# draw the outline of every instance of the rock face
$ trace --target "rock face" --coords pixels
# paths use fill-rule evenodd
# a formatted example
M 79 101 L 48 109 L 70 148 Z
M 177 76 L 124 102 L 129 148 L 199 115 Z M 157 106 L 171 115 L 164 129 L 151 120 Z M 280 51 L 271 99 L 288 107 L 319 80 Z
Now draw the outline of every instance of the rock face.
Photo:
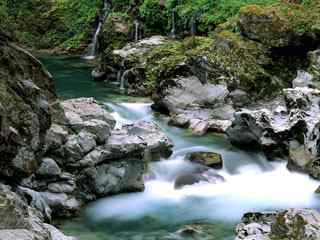
M 236 239 L 238 240 L 242 239 L 247 240 L 257 239 L 255 240 L 282 239 L 309 240 L 315 240 L 320 238 L 320 214 L 316 210 L 306 209 L 290 209 L 283 211 L 279 212 L 263 213 L 246 213 L 242 219 L 242 223 L 239 224 L 236 229 L 237 236 Z
M 2 64 L 0 72 L 0 151 L 1 158 L 0 163 L 1 168 L 0 173 L 1 176 L 19 178 L 29 175 L 35 172 L 39 164 L 40 159 L 43 152 L 44 139 L 47 130 L 51 124 L 51 116 L 50 103 L 55 100 L 54 87 L 52 77 L 45 71 L 40 63 L 29 53 L 22 49 L 7 42 L 5 37 L 0 37 L 0 52 Z

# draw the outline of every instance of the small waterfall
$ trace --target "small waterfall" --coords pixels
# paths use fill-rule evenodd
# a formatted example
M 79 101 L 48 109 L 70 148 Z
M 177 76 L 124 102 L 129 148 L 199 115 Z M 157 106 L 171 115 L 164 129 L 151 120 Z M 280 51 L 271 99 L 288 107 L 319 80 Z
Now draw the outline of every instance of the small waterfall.
M 194 15 L 191 20 L 191 35 L 194 36 L 196 35 L 196 18 Z
M 123 91 L 124 91 L 127 84 L 127 77 L 128 73 L 132 70 L 130 69 L 128 70 L 126 70 L 122 75 L 120 81 L 120 90 Z
M 139 28 L 140 24 L 138 20 L 136 20 L 134 21 L 135 31 L 135 42 L 138 42 L 139 40 Z
M 110 6 L 109 4 L 109 0 L 104 0 L 104 5 L 102 10 L 102 14 L 99 20 L 99 23 L 92 40 L 87 49 L 87 52 L 84 58 L 90 60 L 95 58 L 97 53 L 98 45 L 98 39 L 102 26 L 104 23 L 108 15 Z
M 176 38 L 176 9 L 173 9 L 172 12 L 172 28 L 170 34 L 170 35 L 172 38 Z
M 121 83 L 122 71 L 123 70 L 119 70 L 117 73 L 117 82 L 120 84 Z

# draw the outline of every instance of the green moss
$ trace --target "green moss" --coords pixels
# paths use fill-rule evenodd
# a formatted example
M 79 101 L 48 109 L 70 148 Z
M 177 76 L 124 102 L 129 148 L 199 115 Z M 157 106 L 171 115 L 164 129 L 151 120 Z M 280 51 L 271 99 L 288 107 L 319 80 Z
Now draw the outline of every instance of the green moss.
M 170 80 L 178 75 L 183 76 L 190 74 L 187 68 L 191 61 L 205 54 L 205 52 L 208 52 L 211 46 L 213 41 L 209 38 L 199 37 L 192 37 L 184 39 L 183 41 L 173 41 L 161 46 L 154 49 L 149 53 L 144 64 L 146 68 L 147 86 L 154 90 L 156 86 L 162 83 L 162 82 Z M 170 82 L 166 82 L 166 84 L 170 84 Z

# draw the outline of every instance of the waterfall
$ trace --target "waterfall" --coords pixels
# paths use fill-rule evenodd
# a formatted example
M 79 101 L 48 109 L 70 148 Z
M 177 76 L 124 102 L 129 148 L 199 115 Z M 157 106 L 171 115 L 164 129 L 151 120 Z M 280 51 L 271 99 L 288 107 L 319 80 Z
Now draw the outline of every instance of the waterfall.
M 193 16 L 191 22 L 191 35 L 194 36 L 196 35 L 196 18 L 197 17 Z
M 92 39 L 92 40 L 87 49 L 87 52 L 84 58 L 90 60 L 90 59 L 94 59 L 96 57 L 98 46 L 98 38 L 103 25 L 108 15 L 109 11 L 109 0 L 104 0 L 104 5 L 102 10 L 102 14 L 99 20 L 98 26 Z
M 136 20 L 134 21 L 135 31 L 135 42 L 138 42 L 139 40 L 139 26 L 140 24 L 138 20 Z
M 123 91 L 124 91 L 127 83 L 127 77 L 128 73 L 132 70 L 130 69 L 128 70 L 126 70 L 122 75 L 120 81 L 120 90 Z
M 172 38 L 176 38 L 176 9 L 173 9 L 172 12 L 172 27 L 171 32 L 170 34 Z

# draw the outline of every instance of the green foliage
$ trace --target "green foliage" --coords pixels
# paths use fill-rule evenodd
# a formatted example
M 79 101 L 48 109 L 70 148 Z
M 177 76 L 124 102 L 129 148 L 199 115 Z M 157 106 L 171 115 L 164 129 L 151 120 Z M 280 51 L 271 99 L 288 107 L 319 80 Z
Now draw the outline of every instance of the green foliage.
M 3 0 L 0 4 L 0 27 L 9 30 L 19 42 L 30 47 L 41 48 L 52 48 L 56 47 L 69 48 L 75 48 L 79 47 L 80 43 L 89 40 L 92 30 L 91 23 L 92 25 L 97 17 L 98 10 L 101 6 L 102 2 L 99 0 L 76 0 L 58 0 L 54 1 L 48 0 L 28 0 L 24 1 L 18 0 Z
M 150 34 L 160 33 L 164 33 L 165 32 L 168 25 L 168 15 L 166 10 L 164 6 L 159 5 L 159 0 L 145 0 L 139 9 L 140 15 L 147 27 L 147 29 L 151 32 Z

